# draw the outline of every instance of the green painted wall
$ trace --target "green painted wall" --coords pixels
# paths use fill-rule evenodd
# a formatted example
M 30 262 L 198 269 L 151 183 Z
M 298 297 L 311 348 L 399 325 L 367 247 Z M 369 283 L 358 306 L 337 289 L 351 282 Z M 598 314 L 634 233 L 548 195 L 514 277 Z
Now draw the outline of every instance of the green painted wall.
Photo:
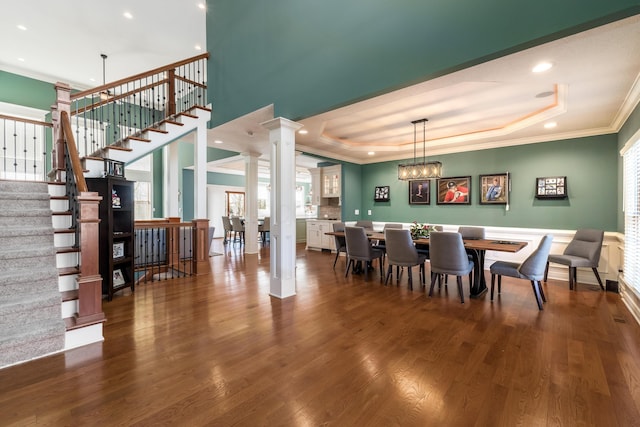
M 54 86 L 53 84 L 22 76 L 3 71 L 0 71 L 0 101 L 13 104 L 35 108 L 47 111 L 50 110 L 51 105 L 55 103 L 56 97 Z
M 572 229 L 591 227 L 614 231 L 618 229 L 617 209 L 618 201 L 618 151 L 617 135 L 600 136 L 430 157 L 429 160 L 438 160 L 442 162 L 445 177 L 471 176 L 471 205 L 436 205 L 434 196 L 435 182 L 431 183 L 431 205 L 408 205 L 408 183 L 397 180 L 397 165 L 402 161 L 373 164 L 362 166 L 362 200 L 361 217 L 375 221 L 424 222 L 439 224 L 458 224 L 559 229 Z M 512 175 L 512 187 L 509 212 L 502 205 L 479 205 L 478 175 L 508 172 Z M 568 200 L 538 200 L 534 198 L 535 177 L 567 175 Z M 390 185 L 391 202 L 373 203 L 374 187 L 380 185 Z M 372 209 L 372 216 L 365 215 L 368 209 Z M 352 196 L 347 188 L 346 200 Z
M 164 175 L 164 171 L 163 150 L 157 150 L 152 153 L 153 175 L 153 179 L 152 183 L 153 187 L 153 198 L 152 202 L 153 214 L 153 218 L 164 218 L 164 194 L 163 187 L 164 183 L 163 179 Z
M 275 105 L 275 115 L 297 120 L 429 79 L 640 12 L 639 0 L 540 0 L 527 2 L 508 0 L 458 0 L 454 1 L 416 0 L 207 0 L 207 46 L 212 55 L 208 63 L 209 100 L 214 106 L 212 127 L 271 104 Z

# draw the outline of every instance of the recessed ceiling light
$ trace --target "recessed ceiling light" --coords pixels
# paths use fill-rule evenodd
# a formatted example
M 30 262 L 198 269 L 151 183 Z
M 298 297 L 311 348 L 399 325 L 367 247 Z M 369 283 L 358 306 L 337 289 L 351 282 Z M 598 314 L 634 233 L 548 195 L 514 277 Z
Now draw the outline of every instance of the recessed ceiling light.
M 200 9 L 204 10 L 205 8 L 205 4 L 203 3 L 199 3 L 198 6 Z
M 214 143 L 217 144 L 221 144 L 224 142 L 220 140 L 214 140 Z
M 551 63 L 547 62 L 542 62 L 538 64 L 532 69 L 532 72 L 537 73 L 543 72 L 548 70 L 552 68 L 553 65 Z
M 308 134 L 308 130 L 304 129 L 302 129 L 297 133 L 305 135 Z
M 542 98 L 551 96 L 555 94 L 555 92 L 553 91 L 544 91 L 546 92 L 541 92 L 534 96 L 537 98 Z
M 195 50 L 199 50 L 198 51 L 202 50 L 201 46 L 198 44 L 197 44 L 194 46 Z
M 23 31 L 26 31 L 27 29 L 27 27 L 23 25 L 19 24 L 21 25 L 17 25 L 17 28 Z
M 557 125 L 557 123 L 555 122 L 547 122 L 549 123 L 545 123 L 544 126 L 545 129 L 551 129 L 556 127 Z
M 91 78 L 89 79 L 91 82 L 95 82 L 96 81 L 95 78 Z
M 133 19 L 133 15 L 129 12 L 125 12 L 124 11 L 123 16 L 128 19 Z
M 374 153 L 376 152 L 371 151 L 370 150 L 367 154 L 371 156 L 376 154 Z
M 25 62 L 25 59 L 23 58 L 18 58 L 18 61 L 23 62 Z

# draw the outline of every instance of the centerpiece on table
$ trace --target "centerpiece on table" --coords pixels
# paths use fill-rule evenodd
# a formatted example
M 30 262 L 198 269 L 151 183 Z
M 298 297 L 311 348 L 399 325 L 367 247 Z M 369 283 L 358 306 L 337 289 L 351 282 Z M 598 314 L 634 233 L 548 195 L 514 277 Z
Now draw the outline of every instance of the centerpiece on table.
M 427 224 L 418 223 L 414 221 L 410 229 L 411 236 L 413 240 L 424 238 L 428 238 L 431 232 L 435 230 L 435 226 Z

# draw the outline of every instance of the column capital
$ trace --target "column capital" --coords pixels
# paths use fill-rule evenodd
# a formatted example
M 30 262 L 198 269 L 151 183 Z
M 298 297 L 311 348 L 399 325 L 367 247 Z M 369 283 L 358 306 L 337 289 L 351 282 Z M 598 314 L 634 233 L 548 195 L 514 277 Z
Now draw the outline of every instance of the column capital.
M 278 117 L 261 123 L 262 126 L 270 130 L 273 130 L 281 128 L 287 128 L 293 130 L 294 132 L 304 126 L 299 123 L 293 121 L 282 117 Z

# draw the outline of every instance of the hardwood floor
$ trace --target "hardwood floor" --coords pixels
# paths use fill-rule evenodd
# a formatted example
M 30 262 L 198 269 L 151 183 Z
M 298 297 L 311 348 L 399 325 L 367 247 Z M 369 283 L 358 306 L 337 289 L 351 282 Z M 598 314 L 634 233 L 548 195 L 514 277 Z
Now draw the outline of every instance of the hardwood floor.
M 332 271 L 333 254 L 297 249 L 297 296 L 282 300 L 269 297 L 269 252 L 244 257 L 237 245 L 210 259 L 214 274 L 139 285 L 134 293 L 119 293 L 103 306 L 106 313 L 105 342 L 0 370 L 0 426 L 50 425 L 107 426 L 125 425 L 218 426 L 626 426 L 640 426 L 640 328 L 616 295 L 600 291 L 598 287 L 580 284 L 577 291 L 570 291 L 566 282 L 550 281 L 543 287 L 548 301 L 543 312 L 539 312 L 529 282 L 504 278 L 501 296 L 491 303 L 488 295 L 460 304 L 454 282 L 429 299 L 415 282 L 413 291 L 408 290 L 406 273 L 398 286 L 384 286 L 374 270 L 366 283 L 363 276 L 344 277 L 344 257 Z

